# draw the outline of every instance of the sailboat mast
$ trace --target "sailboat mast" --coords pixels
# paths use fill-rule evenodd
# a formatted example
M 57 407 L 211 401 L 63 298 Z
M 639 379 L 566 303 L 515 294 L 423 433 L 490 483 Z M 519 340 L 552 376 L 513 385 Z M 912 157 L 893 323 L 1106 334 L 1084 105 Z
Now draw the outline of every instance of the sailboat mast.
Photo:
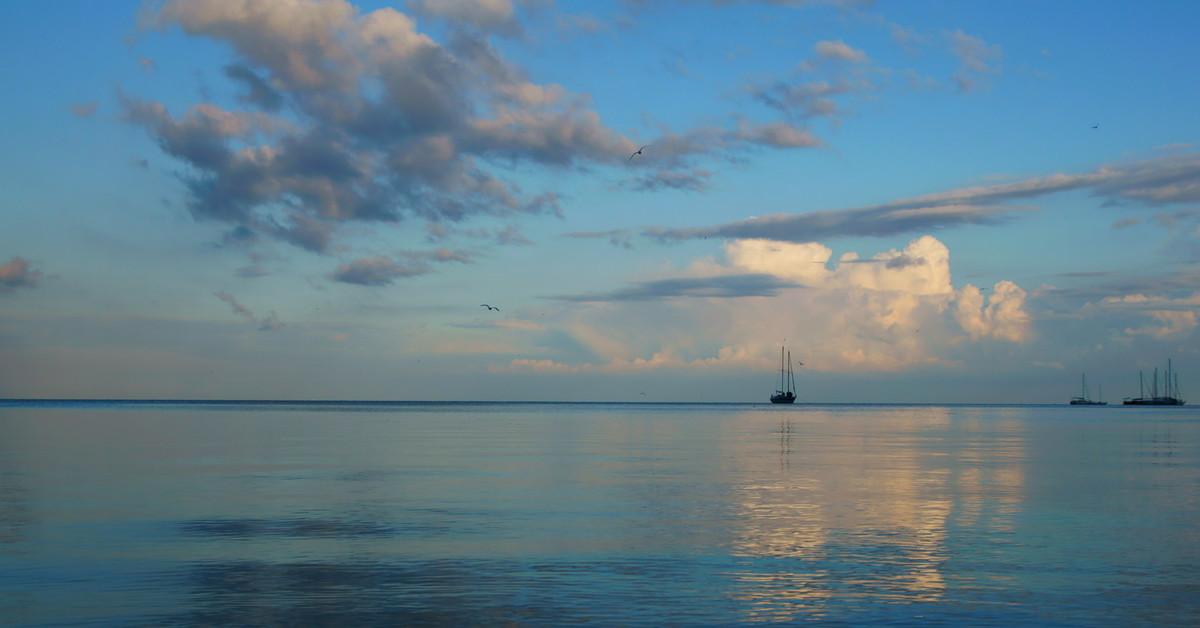
M 791 364 L 789 364 L 789 373 L 791 378 L 791 382 L 792 390 L 793 394 L 796 394 L 796 387 L 794 379 L 794 373 L 791 368 Z
M 795 385 L 794 384 L 794 378 L 792 366 L 792 362 L 790 356 L 790 350 L 787 353 L 787 364 L 788 368 L 787 371 L 789 386 L 787 390 L 789 392 L 794 392 Z
M 779 390 L 782 392 L 784 389 L 784 361 L 785 351 L 783 347 L 781 347 L 781 362 L 780 375 L 781 381 Z
M 1172 382 L 1172 364 L 1170 359 L 1168 359 L 1168 367 L 1166 373 L 1165 396 L 1170 397 L 1175 396 L 1173 391 Z

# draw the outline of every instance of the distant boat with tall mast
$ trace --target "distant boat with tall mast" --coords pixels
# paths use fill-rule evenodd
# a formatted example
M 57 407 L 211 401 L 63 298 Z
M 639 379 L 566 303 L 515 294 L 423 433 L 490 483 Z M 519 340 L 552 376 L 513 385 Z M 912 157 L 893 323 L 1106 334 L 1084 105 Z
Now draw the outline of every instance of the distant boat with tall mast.
M 1071 398 L 1070 405 L 1107 405 L 1107 402 L 1100 400 L 1091 400 L 1086 379 L 1086 374 L 1082 374 L 1082 383 L 1081 396 Z M 1102 392 L 1097 396 L 1102 400 Z
M 790 351 L 786 352 L 786 369 L 785 366 L 785 349 L 781 347 L 780 387 L 770 398 L 771 402 L 777 404 L 793 404 L 796 398 L 795 391 L 794 377 L 792 369 L 792 364 L 790 356 Z
M 1168 406 L 1180 406 L 1186 403 L 1181 397 L 1178 379 L 1178 374 L 1173 371 L 1172 363 L 1168 359 L 1168 365 L 1165 374 L 1164 390 L 1162 395 L 1159 394 L 1159 374 L 1157 366 L 1155 369 L 1152 382 L 1150 386 L 1150 396 L 1146 396 L 1147 388 L 1144 378 L 1143 373 L 1139 370 L 1139 398 L 1124 398 L 1123 405 Z

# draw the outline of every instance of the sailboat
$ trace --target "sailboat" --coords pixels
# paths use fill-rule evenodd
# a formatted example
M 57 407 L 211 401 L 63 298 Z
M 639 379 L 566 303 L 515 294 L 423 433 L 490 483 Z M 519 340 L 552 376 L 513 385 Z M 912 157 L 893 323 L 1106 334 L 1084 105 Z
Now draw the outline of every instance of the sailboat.
M 1089 397 L 1089 393 L 1086 378 L 1086 373 L 1082 377 L 1082 383 L 1081 396 L 1071 398 L 1070 405 L 1107 405 L 1107 402 L 1092 400 Z M 1102 399 L 1102 393 L 1098 396 Z
M 777 404 L 789 404 L 794 403 L 796 397 L 795 392 L 795 387 L 790 356 L 790 352 L 787 352 L 786 364 L 784 357 L 785 349 L 781 347 L 780 389 L 776 390 L 774 394 L 770 398 L 771 402 Z
M 1139 398 L 1124 398 L 1123 405 L 1174 406 L 1181 406 L 1185 404 L 1184 400 L 1179 397 L 1180 393 L 1178 379 L 1178 374 L 1173 372 L 1171 361 L 1169 359 L 1165 377 L 1165 388 L 1163 396 L 1159 396 L 1159 386 L 1158 367 L 1155 368 L 1152 385 L 1150 389 L 1151 395 L 1147 397 L 1143 375 L 1139 370 Z

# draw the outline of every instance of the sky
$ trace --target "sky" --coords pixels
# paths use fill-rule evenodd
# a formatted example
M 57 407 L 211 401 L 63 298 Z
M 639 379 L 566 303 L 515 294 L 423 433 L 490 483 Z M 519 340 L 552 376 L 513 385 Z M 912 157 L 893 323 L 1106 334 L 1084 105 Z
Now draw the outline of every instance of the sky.
M 1 30 L 4 140 L 0 150 L 0 397 L 732 402 L 765 402 L 777 386 L 781 347 L 791 351 L 800 402 L 1065 403 L 1087 378 L 1091 397 L 1117 403 L 1171 360 L 1185 396 L 1200 380 L 1200 84 L 1195 79 L 1200 5 L 1191 2 L 755 0 L 425 0 L 351 3 L 342 0 L 34 1 L 7 2 Z

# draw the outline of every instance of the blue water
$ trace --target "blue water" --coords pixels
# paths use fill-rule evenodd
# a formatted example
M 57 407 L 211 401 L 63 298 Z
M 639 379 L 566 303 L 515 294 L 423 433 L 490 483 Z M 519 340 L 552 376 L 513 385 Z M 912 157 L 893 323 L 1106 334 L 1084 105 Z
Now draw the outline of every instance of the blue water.
M 614 625 L 637 626 L 764 624 L 960 626 L 1194 626 L 1200 624 L 1200 412 L 1193 408 L 707 404 L 212 403 L 0 402 L 0 624 L 26 626 L 209 626 Z

